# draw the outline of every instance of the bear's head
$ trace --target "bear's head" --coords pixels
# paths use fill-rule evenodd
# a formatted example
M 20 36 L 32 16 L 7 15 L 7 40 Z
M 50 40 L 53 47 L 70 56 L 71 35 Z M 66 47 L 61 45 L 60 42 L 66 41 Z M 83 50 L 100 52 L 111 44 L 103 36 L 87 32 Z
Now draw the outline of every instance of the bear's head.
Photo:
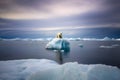
M 62 33 L 58 33 L 56 37 L 57 38 L 62 38 Z

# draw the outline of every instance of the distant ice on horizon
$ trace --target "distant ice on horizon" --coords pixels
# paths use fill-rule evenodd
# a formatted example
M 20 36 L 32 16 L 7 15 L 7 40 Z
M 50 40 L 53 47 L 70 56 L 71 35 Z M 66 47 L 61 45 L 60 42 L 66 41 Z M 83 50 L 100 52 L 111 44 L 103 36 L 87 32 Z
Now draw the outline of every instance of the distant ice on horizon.
M 109 66 L 101 64 L 88 65 L 80 64 L 76 63 L 78 62 L 72 62 L 66 63 L 62 65 L 57 64 L 55 61 L 44 59 L 25 59 L 23 60 L 14 60 L 4 61 L 0 61 L 0 80 L 120 80 L 120 69 L 116 68 L 118 67 Z
M 65 40 L 74 41 L 120 41 L 120 38 L 115 38 L 117 39 L 113 38 L 105 37 L 103 38 L 64 38 Z M 54 39 L 55 38 L 32 38 L 34 39 L 30 38 L 9 38 L 11 39 L 0 38 L 0 41 L 22 41 L 20 40 L 25 41 L 50 41 Z

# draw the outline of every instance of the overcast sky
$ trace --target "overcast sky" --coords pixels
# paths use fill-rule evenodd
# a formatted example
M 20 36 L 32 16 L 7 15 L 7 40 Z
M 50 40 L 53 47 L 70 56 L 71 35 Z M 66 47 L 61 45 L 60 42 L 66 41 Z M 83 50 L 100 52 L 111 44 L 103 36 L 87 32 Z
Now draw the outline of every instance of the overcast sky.
M 88 28 L 109 27 L 116 27 L 120 28 L 120 0 L 0 0 L 0 30 L 64 30 L 71 29 Z

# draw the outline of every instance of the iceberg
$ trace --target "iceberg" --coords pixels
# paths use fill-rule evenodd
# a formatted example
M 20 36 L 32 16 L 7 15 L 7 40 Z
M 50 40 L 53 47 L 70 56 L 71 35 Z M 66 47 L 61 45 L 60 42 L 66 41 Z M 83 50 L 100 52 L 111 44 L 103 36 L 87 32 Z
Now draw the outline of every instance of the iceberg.
M 70 45 L 68 41 L 64 39 L 60 38 L 54 38 L 53 40 L 49 42 L 46 46 L 46 49 L 51 50 L 64 50 L 64 52 L 69 52 L 70 48 L 69 45 Z
M 83 48 L 84 47 L 83 44 L 78 44 L 79 47 Z

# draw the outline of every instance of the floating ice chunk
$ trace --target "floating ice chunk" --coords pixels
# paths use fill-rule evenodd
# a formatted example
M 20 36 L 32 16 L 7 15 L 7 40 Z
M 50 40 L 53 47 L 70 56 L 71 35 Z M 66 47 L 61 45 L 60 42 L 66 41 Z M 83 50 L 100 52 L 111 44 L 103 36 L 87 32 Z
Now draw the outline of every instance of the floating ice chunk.
M 112 39 L 108 37 L 104 37 L 106 38 L 103 38 L 103 40 L 112 40 Z
M 107 46 L 101 45 L 100 48 L 115 48 L 120 46 L 119 44 L 112 44 L 114 45 Z
M 70 49 L 69 44 L 69 42 L 67 40 L 58 38 L 56 38 L 51 41 L 46 45 L 46 49 L 51 50 L 61 50 L 68 51 Z
M 78 44 L 79 47 L 83 48 L 83 44 Z
M 120 38 L 116 39 L 116 40 L 120 41 Z
M 112 46 L 106 46 L 102 45 L 102 46 L 99 47 L 101 48 L 115 48 Z

